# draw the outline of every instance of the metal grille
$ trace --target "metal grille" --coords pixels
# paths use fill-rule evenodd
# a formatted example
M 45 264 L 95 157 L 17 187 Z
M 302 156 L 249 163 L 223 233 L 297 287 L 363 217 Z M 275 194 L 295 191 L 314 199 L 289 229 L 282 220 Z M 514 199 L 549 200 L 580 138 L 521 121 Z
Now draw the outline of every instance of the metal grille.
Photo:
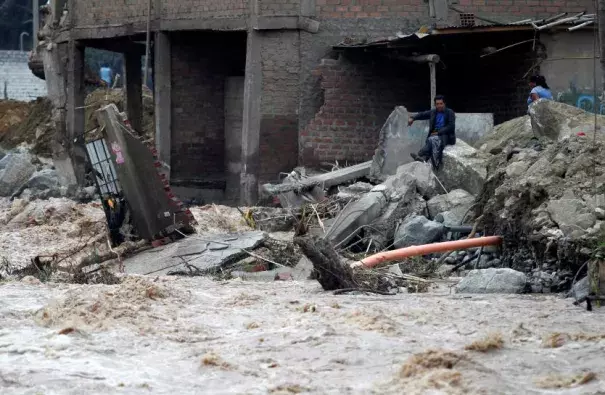
M 472 13 L 461 13 L 459 14 L 460 20 L 460 24 L 461 26 L 470 27 L 475 26 L 475 15 Z
M 122 191 L 118 182 L 116 173 L 107 144 L 104 139 L 99 139 L 86 144 L 87 153 L 95 174 L 95 178 L 101 195 L 105 195 L 109 194 L 116 195 Z

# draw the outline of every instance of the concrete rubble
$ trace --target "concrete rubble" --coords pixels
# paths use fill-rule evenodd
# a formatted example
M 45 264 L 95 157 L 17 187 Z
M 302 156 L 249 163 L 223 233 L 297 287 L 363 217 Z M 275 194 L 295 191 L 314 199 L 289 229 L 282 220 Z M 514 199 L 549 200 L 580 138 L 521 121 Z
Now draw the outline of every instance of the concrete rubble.
M 598 154 L 605 146 L 604 136 L 599 133 L 593 137 L 594 123 L 594 114 L 587 114 L 575 108 L 551 101 L 541 101 L 532 105 L 530 109 L 530 119 L 535 131 L 519 130 L 517 136 L 489 161 L 489 172 L 484 190 L 479 198 L 475 213 L 482 213 L 486 232 L 503 235 L 505 242 L 501 257 L 502 265 L 527 273 L 532 292 L 558 292 L 569 289 L 574 275 L 592 255 L 605 227 L 602 218 L 602 201 L 605 163 Z
M 250 256 L 243 250 L 254 250 L 264 241 L 266 234 L 259 231 L 254 231 L 242 233 L 215 234 L 205 237 L 193 236 L 179 242 L 144 252 L 125 260 L 126 272 L 132 274 L 151 274 L 159 275 L 174 274 L 197 275 L 214 273 L 221 268 L 229 264 Z
M 405 107 L 399 106 L 394 109 L 380 131 L 378 146 L 374 154 L 370 174 L 371 179 L 379 182 L 384 181 L 387 177 L 395 174 L 399 166 L 413 161 L 410 154 L 415 153 L 423 146 L 428 133 L 429 121 L 415 121 L 412 126 L 408 126 L 408 120 L 410 115 Z M 494 123 L 493 114 L 483 113 L 456 113 L 456 133 L 458 138 L 473 144 L 483 136 L 491 132 Z
M 457 293 L 506 293 L 513 294 L 525 292 L 527 284 L 527 279 L 525 274 L 508 268 L 498 269 L 471 270 L 467 275 L 457 286 Z
M 445 149 L 443 166 L 436 174 L 428 163 L 416 162 L 401 163 L 397 157 L 405 147 L 393 137 L 406 132 L 406 108 L 397 108 L 383 128 L 378 156 L 384 155 L 379 167 L 376 160 L 320 174 L 303 168 L 294 169 L 280 184 L 263 185 L 265 195 L 278 198 L 280 207 L 229 208 L 220 206 L 189 207 L 198 222 L 195 234 L 164 246 L 118 255 L 119 260 L 127 274 L 182 275 L 210 275 L 220 278 L 238 278 L 245 281 L 305 280 L 317 278 L 316 263 L 308 256 L 303 256 L 294 239 L 306 233 L 327 241 L 341 262 L 354 262 L 367 255 L 384 250 L 464 238 L 468 236 L 499 235 L 504 237 L 504 248 L 486 247 L 429 255 L 405 262 L 380 277 L 364 279 L 363 284 L 390 292 L 410 286 L 401 276 L 429 271 L 431 276 L 457 275 L 464 278 L 457 288 L 459 293 L 486 293 L 557 292 L 568 290 L 578 267 L 576 262 L 583 262 L 591 256 L 590 247 L 605 228 L 605 189 L 593 197 L 594 185 L 600 186 L 605 176 L 604 165 L 586 136 L 573 134 L 588 126 L 589 116 L 557 104 L 539 102 L 529 116 L 500 125 L 477 140 L 474 148 L 462 139 Z M 61 185 L 60 174 L 49 161 L 41 160 L 24 148 L 8 152 L 0 161 L 0 185 L 4 194 L 16 200 L 6 206 L 3 220 L 6 228 L 15 231 L 25 224 L 57 226 L 53 216 L 68 218 L 63 210 L 36 203 L 59 197 L 94 199 L 95 190 L 69 191 Z M 78 262 L 89 262 L 92 251 L 114 265 L 117 256 L 107 248 L 102 232 L 78 254 Z M 35 254 L 19 263 L 46 255 L 44 249 L 35 249 Z M 106 266 L 101 262 L 90 266 L 89 270 L 100 270 Z M 109 107 L 117 115 L 116 108 L 110 105 L 97 113 L 104 115 Z M 86 225 L 82 224 L 68 231 L 70 235 Z M 605 142 L 597 137 L 597 151 Z M 95 216 L 102 212 L 97 204 Z M 103 118 L 99 124 L 112 123 Z M 102 216 L 95 217 L 102 224 Z
M 394 243 L 396 248 L 402 248 L 410 246 L 428 244 L 439 240 L 443 234 L 443 224 L 432 221 L 423 216 L 415 216 L 408 219 L 401 224 L 395 233 L 395 241 Z
M 457 139 L 456 145 L 446 147 L 443 154 L 443 162 L 441 168 L 437 173 L 437 177 L 448 191 L 455 189 L 462 189 L 467 191 L 474 195 L 478 195 L 482 189 L 487 177 L 487 163 L 489 159 L 489 155 L 475 149 L 460 139 Z

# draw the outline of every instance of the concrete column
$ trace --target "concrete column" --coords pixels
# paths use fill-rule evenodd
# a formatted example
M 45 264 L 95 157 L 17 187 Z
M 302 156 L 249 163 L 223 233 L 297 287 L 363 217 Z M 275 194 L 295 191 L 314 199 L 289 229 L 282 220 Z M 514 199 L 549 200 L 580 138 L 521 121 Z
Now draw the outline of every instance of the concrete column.
M 140 53 L 136 52 L 128 52 L 124 54 L 125 74 L 126 100 L 126 112 L 129 120 L 132 127 L 137 133 L 142 134 L 142 64 Z
M 158 32 L 155 36 L 154 46 L 155 50 L 154 57 L 154 93 L 155 115 L 156 135 L 155 142 L 159 159 L 168 166 L 171 166 L 171 107 L 171 94 L 172 90 L 171 81 L 171 47 L 169 35 L 163 32 Z M 166 175 L 169 179 L 170 172 L 167 168 Z
M 241 203 L 244 205 L 253 205 L 257 203 L 258 199 L 258 182 L 260 170 L 260 132 L 261 116 L 260 112 L 261 106 L 262 75 L 261 58 L 261 34 L 253 30 L 249 30 L 247 38 L 247 44 L 244 94 L 242 136 L 242 167 L 240 180 L 241 182 Z
M 70 156 L 73 162 L 73 166 L 76 179 L 79 185 L 84 185 L 86 156 L 82 135 L 85 131 L 85 113 L 84 104 L 86 96 L 84 82 L 84 62 L 85 47 L 76 41 L 70 41 L 68 44 L 67 84 L 66 88 L 67 94 L 67 137 L 66 142 Z M 74 142 L 77 138 L 78 142 Z
M 243 93 L 245 84 L 244 77 L 228 77 L 225 82 L 225 157 L 226 177 L 225 200 L 230 204 L 238 204 L 240 199 L 240 176 L 242 168 L 241 164 L 242 154 L 241 146 L 242 142 Z

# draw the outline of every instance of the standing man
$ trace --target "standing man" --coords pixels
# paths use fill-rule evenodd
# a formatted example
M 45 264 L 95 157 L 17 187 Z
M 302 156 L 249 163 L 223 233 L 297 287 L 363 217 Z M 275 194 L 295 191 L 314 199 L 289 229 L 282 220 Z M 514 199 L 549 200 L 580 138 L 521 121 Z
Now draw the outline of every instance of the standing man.
M 441 95 L 437 95 L 434 100 L 435 108 L 427 111 L 418 113 L 414 116 L 409 118 L 408 125 L 411 126 L 415 120 L 429 120 L 429 131 L 424 147 L 416 154 L 411 154 L 415 161 L 426 161 L 430 159 L 434 169 L 438 170 L 441 165 L 443 151 L 446 145 L 453 145 L 456 143 L 455 126 L 455 115 L 454 111 L 446 107 L 445 97 Z

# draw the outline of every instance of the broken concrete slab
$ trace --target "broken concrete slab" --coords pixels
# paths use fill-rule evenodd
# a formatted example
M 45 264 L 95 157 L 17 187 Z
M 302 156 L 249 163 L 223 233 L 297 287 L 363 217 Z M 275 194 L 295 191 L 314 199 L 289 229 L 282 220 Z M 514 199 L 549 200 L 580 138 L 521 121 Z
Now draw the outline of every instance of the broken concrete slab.
M 421 215 L 427 216 L 426 202 L 421 196 L 416 196 L 410 200 L 402 201 L 404 200 L 390 202 L 379 218 L 376 219 L 364 235 L 372 239 L 372 246 L 380 250 L 386 248 L 393 241 L 398 225 L 402 219 L 410 216 Z
M 336 170 L 331 172 L 310 177 L 310 179 L 319 183 L 324 189 L 368 176 L 369 174 L 372 163 L 370 160 L 359 164 Z
M 27 153 L 8 153 L 0 162 L 0 196 L 10 196 L 21 189 L 27 182 L 32 175 L 36 170 L 36 166 L 31 163 L 32 157 Z
M 389 199 L 393 201 L 408 200 L 417 192 L 427 199 L 429 199 L 437 195 L 442 191 L 434 174 L 429 164 L 418 162 L 412 162 L 399 167 L 395 175 L 388 177 L 384 183 Z
M 431 243 L 439 240 L 444 232 L 444 228 L 443 224 L 432 221 L 423 216 L 415 216 L 410 218 L 409 218 L 399 227 L 395 233 L 395 239 L 394 244 L 396 248 L 403 248 L 415 245 L 421 245 Z
M 475 293 L 479 294 L 494 293 L 519 294 L 525 292 L 527 287 L 527 278 L 524 273 L 508 268 L 489 268 L 491 269 L 471 270 L 466 276 L 457 286 L 457 293 Z
M 157 275 L 176 274 L 197 275 L 211 273 L 228 264 L 249 256 L 243 249 L 252 250 L 260 246 L 265 239 L 266 233 L 258 231 L 233 234 L 192 236 L 166 246 L 148 250 L 125 260 L 124 265 L 126 274 L 153 274 Z
M 436 218 L 437 215 L 441 213 L 457 209 L 461 209 L 464 211 L 468 210 L 474 203 L 475 197 L 463 189 L 455 189 L 444 195 L 435 196 L 427 202 L 428 211 L 429 211 L 430 218 Z
M 401 106 L 395 108 L 381 129 L 379 136 L 379 142 L 373 158 L 370 179 L 382 181 L 391 175 L 395 174 L 399 166 L 413 161 L 410 154 L 418 152 L 423 145 L 428 134 L 429 121 L 416 121 L 412 126 L 408 126 L 409 113 L 405 107 Z M 487 113 L 457 113 L 456 118 L 456 135 L 463 140 L 472 144 L 485 134 L 490 133 L 493 128 L 493 114 Z
M 374 185 L 366 182 L 358 182 L 351 185 L 344 187 L 338 187 L 339 191 L 337 195 L 340 198 L 352 198 L 357 197 L 362 194 L 370 192 L 373 189 Z
M 595 115 L 577 107 L 558 102 L 551 100 L 540 100 L 531 104 L 528 109 L 531 120 L 531 124 L 534 135 L 555 141 L 559 141 L 581 132 L 591 136 L 595 130 Z M 596 115 L 597 131 L 602 135 L 602 128 L 605 127 L 605 116 Z
M 370 178 L 376 180 L 384 180 L 387 176 L 395 174 L 399 166 L 404 163 L 409 162 L 408 158 L 411 153 L 418 150 L 416 142 L 419 138 L 419 136 L 410 139 L 410 128 L 408 125 L 409 114 L 406 108 L 402 106 L 397 106 L 389 116 L 387 120 L 380 130 L 378 146 L 374 155 L 370 172 Z
M 446 147 L 443 153 L 443 162 L 437 176 L 447 190 L 463 189 L 474 195 L 479 195 L 487 178 L 487 166 L 490 155 L 477 150 L 466 143 L 462 140 L 458 139 L 456 145 Z
M 306 203 L 313 203 L 318 202 L 324 199 L 325 194 L 318 181 L 310 180 L 295 170 L 290 173 L 282 182 L 282 184 L 272 185 L 274 184 L 265 184 L 264 191 L 270 195 L 277 196 L 282 207 L 284 208 L 299 207 Z
M 337 219 L 327 232 L 326 237 L 335 245 L 341 245 L 352 239 L 362 226 L 371 224 L 374 220 L 380 216 L 387 204 L 387 199 L 385 195 L 384 186 L 380 185 L 373 189 L 370 193 L 365 194 L 362 198 L 349 205 L 339 214 Z
M 124 121 L 115 104 L 110 104 L 96 111 L 99 124 L 103 125 L 103 134 L 105 142 L 111 151 L 111 162 L 116 173 L 123 194 L 127 201 L 132 213 L 132 219 L 138 234 L 143 238 L 149 240 L 159 236 L 165 236 L 172 233 L 179 228 L 183 230 L 189 229 L 194 220 L 188 211 L 182 209 L 177 198 L 167 193 L 166 188 L 155 166 L 155 158 L 150 150 L 136 135 Z
M 474 147 L 488 153 L 496 154 L 502 151 L 508 144 L 512 144 L 516 146 L 525 147 L 534 136 L 532 129 L 530 117 L 526 115 L 505 122 L 494 127 L 493 130 L 483 136 L 473 144 Z
M 323 190 L 338 185 L 368 176 L 372 161 L 366 162 L 311 177 L 289 177 L 283 184 L 264 184 L 262 188 L 264 195 L 279 196 L 282 206 L 287 207 L 301 205 L 305 200 L 301 195 L 306 192 L 312 191 L 311 195 L 312 199 L 319 200 L 323 197 Z M 282 203 L 282 196 L 284 200 Z

